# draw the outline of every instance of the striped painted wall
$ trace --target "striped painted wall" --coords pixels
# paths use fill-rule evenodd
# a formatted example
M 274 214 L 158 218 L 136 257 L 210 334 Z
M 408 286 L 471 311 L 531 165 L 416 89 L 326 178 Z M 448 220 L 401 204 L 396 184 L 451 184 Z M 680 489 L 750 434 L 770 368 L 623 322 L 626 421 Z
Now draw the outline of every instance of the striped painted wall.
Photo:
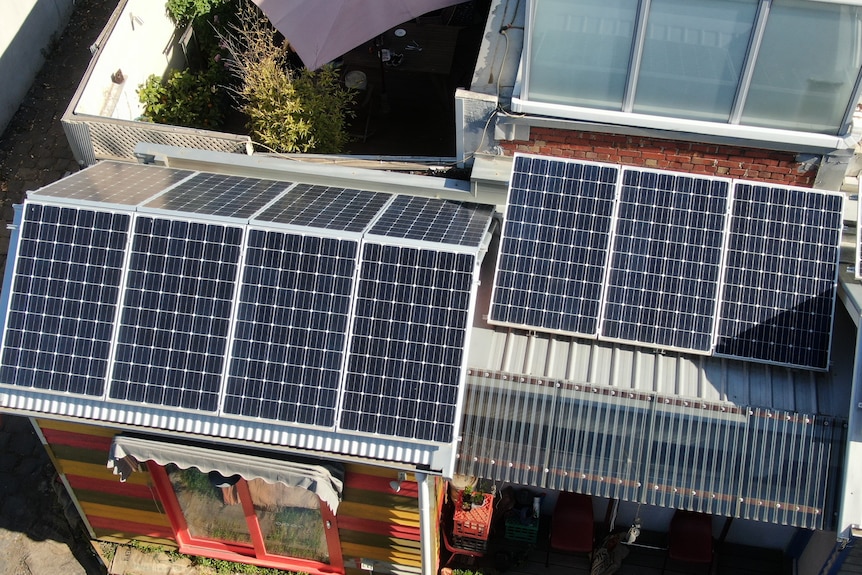
M 111 439 L 118 432 L 108 428 L 41 419 L 36 421 L 47 444 L 46 448 L 60 474 L 64 476 L 73 491 L 73 495 L 84 515 L 93 537 L 104 540 L 125 543 L 133 539 L 152 544 L 176 546 L 170 523 L 159 502 L 149 474 L 145 471 L 133 473 L 124 484 L 106 466 Z
M 123 543 L 133 540 L 154 544 L 176 546 L 170 523 L 159 502 L 149 472 L 134 472 L 124 484 L 106 466 L 109 448 L 116 431 L 108 428 L 48 420 L 37 420 L 38 425 L 46 443 L 46 447 L 58 470 L 69 484 L 94 538 Z M 399 479 L 396 470 L 357 464 L 346 464 L 345 469 L 345 485 L 337 519 L 346 575 L 363 575 L 362 565 L 373 565 L 374 572 L 395 575 L 413 575 L 421 572 L 421 555 L 418 496 L 418 485 L 410 474 L 397 493 L 392 490 L 390 482 Z M 439 518 L 444 482 L 438 478 L 432 490 L 432 509 Z M 438 544 L 436 528 L 432 539 Z
M 390 482 L 398 479 L 396 471 L 372 466 L 350 464 L 345 467 L 345 484 L 342 502 L 339 507 L 338 518 L 339 533 L 347 575 L 362 575 L 361 564 L 373 565 L 375 573 L 410 574 L 419 573 L 421 569 L 421 559 L 418 496 L 418 487 L 413 476 L 409 474 L 398 493 L 393 492 Z

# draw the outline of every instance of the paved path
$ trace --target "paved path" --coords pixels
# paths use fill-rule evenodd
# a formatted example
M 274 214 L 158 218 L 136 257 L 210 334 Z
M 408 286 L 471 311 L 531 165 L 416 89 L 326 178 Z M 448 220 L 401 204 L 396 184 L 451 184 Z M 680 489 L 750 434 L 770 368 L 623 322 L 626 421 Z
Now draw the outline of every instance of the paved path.
M 80 527 L 70 527 L 66 514 L 75 519 L 74 509 L 59 503 L 57 493 L 63 493 L 54 468 L 27 419 L 0 414 L 0 575 L 97 575 L 105 572 Z M 117 0 L 78 0 L 65 31 L 53 46 L 43 67 L 26 98 L 0 138 L 0 194 L 5 222 L 11 221 L 13 204 L 20 203 L 26 192 L 48 184 L 78 169 L 61 126 L 60 120 L 90 61 L 89 46 L 94 43 L 117 4 Z M 5 258 L 8 248 L 9 233 L 4 222 L 0 224 L 0 270 L 5 269 Z

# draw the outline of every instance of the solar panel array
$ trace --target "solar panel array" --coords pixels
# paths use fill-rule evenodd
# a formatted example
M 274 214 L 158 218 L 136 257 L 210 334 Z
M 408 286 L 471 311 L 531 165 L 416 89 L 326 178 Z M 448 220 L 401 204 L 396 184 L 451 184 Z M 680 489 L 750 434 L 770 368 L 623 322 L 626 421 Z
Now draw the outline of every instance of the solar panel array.
M 515 158 L 489 318 L 494 323 L 655 347 L 815 369 L 828 369 L 844 201 L 840 193 L 597 163 L 519 155 Z
M 0 367 L 0 385 L 76 395 L 107 404 L 146 405 L 233 417 L 312 426 L 437 443 L 454 441 L 458 392 L 463 378 L 464 354 L 477 282 L 478 256 L 488 237 L 492 211 L 475 205 L 423 199 L 415 203 L 385 193 L 172 170 L 154 166 L 101 163 L 37 193 L 25 203 L 11 277 Z M 71 205 L 65 195 L 88 199 L 85 207 Z M 128 183 L 127 174 L 144 183 L 147 193 Z M 434 219 L 434 226 L 415 226 L 416 217 Z M 377 222 L 388 222 L 387 227 L 372 229 Z

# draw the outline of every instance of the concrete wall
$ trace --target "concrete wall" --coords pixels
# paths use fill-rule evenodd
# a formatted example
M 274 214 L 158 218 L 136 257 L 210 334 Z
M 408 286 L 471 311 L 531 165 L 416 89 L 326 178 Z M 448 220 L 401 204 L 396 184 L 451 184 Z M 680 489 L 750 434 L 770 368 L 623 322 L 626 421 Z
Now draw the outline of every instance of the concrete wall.
M 86 85 L 74 110 L 75 114 L 81 114 L 126 120 L 136 120 L 144 111 L 137 94 L 137 89 L 152 74 L 163 77 L 168 70 L 186 67 L 184 56 L 178 43 L 174 24 L 168 17 L 162 0 L 127 0 L 123 5 L 115 25 L 101 48 L 91 74 L 85 81 Z
M 0 0 L 0 64 L 0 76 L 2 83 L 0 90 L 0 134 L 4 130 L 24 99 L 32 83 L 43 64 L 53 42 L 62 32 L 69 20 L 74 4 L 74 0 Z

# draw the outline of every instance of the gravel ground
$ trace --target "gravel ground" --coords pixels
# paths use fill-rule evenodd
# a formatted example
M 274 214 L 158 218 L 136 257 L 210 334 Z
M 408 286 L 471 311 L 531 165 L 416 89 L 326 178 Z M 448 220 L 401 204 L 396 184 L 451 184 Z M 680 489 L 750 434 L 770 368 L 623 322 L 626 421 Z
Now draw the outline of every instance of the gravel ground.
M 68 501 L 52 464 L 28 420 L 5 414 L 0 416 L 0 575 L 93 575 L 106 573 L 78 520 L 75 510 Z M 78 0 L 63 34 L 53 42 L 43 66 L 24 101 L 0 138 L 0 195 L 3 201 L 3 216 L 8 223 L 12 218 L 12 205 L 21 202 L 26 191 L 44 186 L 79 168 L 72 154 L 61 126 L 60 120 L 90 61 L 89 46 L 94 43 L 117 4 L 117 0 Z M 5 258 L 8 248 L 9 232 L 4 224 L 0 230 L 0 266 L 5 267 Z

